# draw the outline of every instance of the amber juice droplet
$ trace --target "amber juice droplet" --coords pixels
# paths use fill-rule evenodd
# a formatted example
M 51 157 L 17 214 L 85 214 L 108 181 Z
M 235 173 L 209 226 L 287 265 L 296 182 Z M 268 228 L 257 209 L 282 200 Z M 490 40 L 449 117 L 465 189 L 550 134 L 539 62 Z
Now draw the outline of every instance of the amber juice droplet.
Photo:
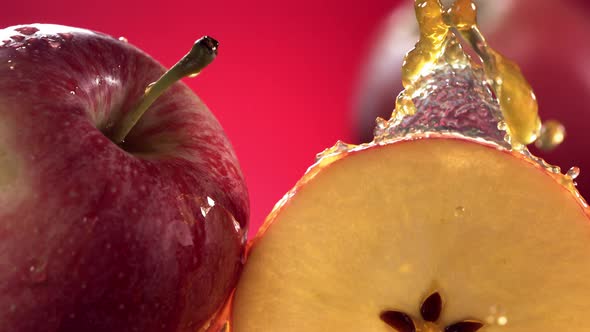
M 556 148 L 560 144 L 562 143 L 565 138 L 566 133 L 565 128 L 561 123 L 555 120 L 549 120 L 543 123 L 540 135 L 535 144 L 539 149 L 546 151 L 550 151 Z

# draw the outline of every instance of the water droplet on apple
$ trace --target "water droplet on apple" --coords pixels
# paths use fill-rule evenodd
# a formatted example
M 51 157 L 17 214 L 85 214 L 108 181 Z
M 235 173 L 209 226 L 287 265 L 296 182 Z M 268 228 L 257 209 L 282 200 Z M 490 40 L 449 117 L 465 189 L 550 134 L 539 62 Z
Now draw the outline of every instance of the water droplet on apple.
M 55 49 L 58 48 L 60 48 L 62 45 L 61 41 L 57 40 L 49 40 L 47 41 L 49 45 L 49 46 Z
M 464 212 L 465 212 L 465 208 L 462 206 L 458 206 L 457 208 L 456 206 L 454 213 L 455 217 L 459 217 L 463 216 Z
M 19 27 L 21 28 L 16 28 L 15 31 L 17 31 L 25 35 L 31 35 L 39 31 L 39 29 L 34 27 Z
M 215 202 L 211 197 L 207 197 L 204 199 L 201 197 L 197 197 L 196 200 L 197 202 L 200 206 L 200 210 L 203 217 L 207 217 L 207 215 L 211 209 L 211 208 L 215 206 Z
M 489 308 L 489 313 L 485 320 L 489 325 L 505 326 L 508 322 L 508 318 L 505 313 L 505 310 L 501 308 L 498 306 L 494 305 Z
M 84 216 L 81 221 L 82 221 L 83 224 L 88 226 L 89 227 L 93 227 L 96 223 L 98 221 L 98 217 L 93 215 L 89 215 L 91 216 Z
M 82 283 L 81 286 L 82 289 L 86 289 L 87 288 L 87 284 L 86 283 Z
M 128 43 L 128 39 L 126 37 L 122 36 L 121 36 L 117 39 L 120 41 L 126 43 Z
M 151 82 L 153 83 L 149 83 L 145 89 L 144 92 L 145 93 L 147 94 L 155 83 L 156 82 Z
M 72 90 L 69 92 L 71 95 L 76 95 L 76 92 Z
M 349 151 L 355 147 L 355 145 L 349 144 L 346 143 L 340 140 L 338 140 L 332 147 L 328 148 L 321 152 L 316 155 L 316 162 L 319 161 L 340 155 Z
M 566 176 L 573 180 L 577 178 L 580 174 L 580 169 L 581 168 L 573 166 L 575 167 L 572 167 L 567 171 Z
M 124 310 L 125 309 L 125 305 L 123 304 L 119 304 L 118 309 L 120 310 Z
M 11 38 L 11 39 L 18 42 L 22 41 L 26 38 L 24 36 L 20 35 L 14 35 L 9 37 Z
M 75 313 L 71 313 L 69 316 L 70 319 L 74 319 L 76 317 Z
M 47 268 L 46 270 L 47 265 L 46 262 L 34 261 L 29 267 L 28 269 L 28 273 L 29 279 L 32 283 L 37 284 L 44 282 L 47 280 Z
M 234 228 L 237 233 L 241 232 L 241 226 L 233 217 L 232 219 L 232 223 L 233 221 Z

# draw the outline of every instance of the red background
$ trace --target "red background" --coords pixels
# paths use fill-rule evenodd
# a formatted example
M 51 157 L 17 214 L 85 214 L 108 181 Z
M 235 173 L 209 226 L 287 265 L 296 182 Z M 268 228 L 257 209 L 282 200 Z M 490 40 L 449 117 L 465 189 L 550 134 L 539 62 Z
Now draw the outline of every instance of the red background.
M 219 58 L 196 79 L 186 81 L 209 106 L 225 128 L 234 145 L 249 185 L 252 208 L 252 230 L 256 229 L 277 200 L 291 187 L 313 161 L 316 153 L 333 144 L 337 139 L 352 140 L 351 123 L 355 84 L 359 77 L 362 62 L 367 56 L 373 36 L 381 22 L 401 0 L 376 0 L 353 2 L 335 0 L 259 1 L 148 1 L 128 3 L 119 0 L 87 1 L 63 0 L 14 2 L 3 3 L 0 13 L 1 27 L 27 23 L 54 23 L 77 26 L 125 37 L 169 68 L 191 47 L 193 40 L 207 33 L 221 41 Z

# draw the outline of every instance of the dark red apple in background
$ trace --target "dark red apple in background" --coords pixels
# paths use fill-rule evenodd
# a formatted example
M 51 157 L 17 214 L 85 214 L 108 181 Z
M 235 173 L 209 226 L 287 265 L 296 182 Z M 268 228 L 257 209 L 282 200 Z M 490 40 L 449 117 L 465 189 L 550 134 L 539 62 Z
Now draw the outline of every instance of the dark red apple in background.
M 590 176 L 583 171 L 590 172 L 590 156 L 587 152 L 588 128 L 590 121 L 590 45 L 587 41 L 590 28 L 590 12 L 575 1 L 547 0 L 477 0 L 480 26 L 490 45 L 516 62 L 533 87 L 539 103 L 539 112 L 542 120 L 556 119 L 564 124 L 567 132 L 564 143 L 551 152 L 538 151 L 533 147 L 534 153 L 567 170 L 571 166 L 580 166 L 582 174 L 577 180 L 579 189 L 586 197 L 590 197 Z M 408 0 L 397 8 L 385 24 L 376 41 L 375 47 L 365 69 L 364 79 L 360 86 L 353 124 L 359 141 L 371 141 L 377 115 L 388 119 L 395 106 L 395 98 L 401 90 L 401 66 L 404 54 L 411 49 L 418 39 L 418 32 L 414 14 L 413 1 Z
M 176 83 L 156 101 L 131 131 L 123 145 L 114 144 L 106 135 L 140 100 L 146 87 L 164 73 L 164 67 L 133 46 L 105 35 L 85 30 L 53 25 L 28 25 L 0 29 L 0 331 L 21 332 L 118 331 L 196 331 L 216 312 L 233 287 L 242 265 L 242 253 L 248 221 L 249 201 L 243 177 L 231 146 L 218 122 L 203 103 L 184 84 Z

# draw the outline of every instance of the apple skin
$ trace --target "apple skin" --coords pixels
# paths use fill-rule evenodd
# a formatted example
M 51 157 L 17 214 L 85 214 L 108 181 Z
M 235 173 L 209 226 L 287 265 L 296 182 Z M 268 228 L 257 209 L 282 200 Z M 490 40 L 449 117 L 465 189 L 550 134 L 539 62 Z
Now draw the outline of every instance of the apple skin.
M 157 100 L 131 132 L 122 148 L 110 141 L 105 134 L 137 101 L 148 84 L 158 78 L 166 69 L 135 47 L 102 34 L 64 26 L 34 24 L 0 29 L 0 331 L 22 332 L 117 331 L 196 331 L 219 309 L 233 288 L 240 273 L 249 215 L 249 199 L 243 176 L 232 148 L 220 125 L 204 104 L 183 83 L 176 83 Z
M 534 89 L 539 105 L 539 114 L 543 120 L 555 119 L 564 124 L 567 132 L 565 142 L 551 152 L 540 151 L 531 145 L 531 152 L 566 170 L 573 166 L 579 166 L 583 173 L 577 180 L 578 188 L 585 197 L 590 197 L 590 176 L 585 176 L 585 171 L 590 171 L 590 154 L 585 152 L 590 111 L 590 44 L 581 41 L 587 40 L 587 33 L 590 29 L 587 9 L 574 1 L 542 0 L 502 0 L 492 1 L 481 0 L 478 15 L 481 30 L 490 45 L 517 63 Z M 411 1 L 406 1 L 403 5 L 397 6 L 376 38 L 373 50 L 369 56 L 357 94 L 356 105 L 352 119 L 356 138 L 360 143 L 372 140 L 376 117 L 389 118 L 395 106 L 395 98 L 402 89 L 401 80 L 401 66 L 405 53 L 410 50 L 418 39 L 417 23 Z

